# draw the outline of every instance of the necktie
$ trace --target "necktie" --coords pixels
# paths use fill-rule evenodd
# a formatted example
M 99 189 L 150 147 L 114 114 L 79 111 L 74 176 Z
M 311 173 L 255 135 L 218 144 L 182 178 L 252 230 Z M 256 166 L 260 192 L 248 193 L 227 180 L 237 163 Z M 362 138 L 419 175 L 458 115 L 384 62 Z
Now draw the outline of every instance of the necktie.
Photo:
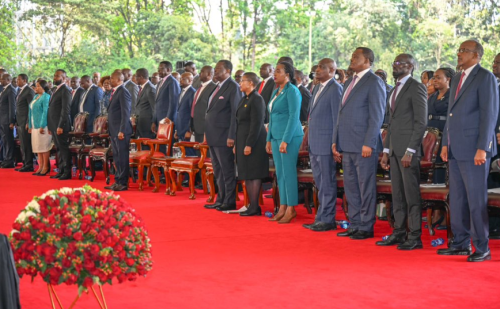
M 74 93 L 75 95 L 76 90 L 73 89 L 72 92 L 72 98 L 74 98 Z
M 212 95 L 208 104 L 208 107 L 210 107 L 211 103 L 215 97 L 220 88 L 220 84 L 219 84 L 216 89 Z
M 353 79 L 348 88 L 343 100 L 342 105 L 344 105 L 346 101 L 349 96 L 352 89 L 353 88 L 357 78 L 357 75 L 355 75 Z
M 169 78 L 167 77 L 166 77 L 162 79 L 159 84 L 156 90 L 156 98 L 158 97 L 160 90 L 166 78 Z
M 110 98 L 110 103 L 111 103 L 113 96 L 115 92 L 115 90 L 113 87 Z M 109 108 L 109 105 L 108 106 Z
M 138 97 L 139 97 L 142 91 L 143 87 L 141 86 L 139 86 L 139 88 Z
M 320 83 L 319 88 L 313 100 L 313 105 L 311 106 L 315 106 L 317 99 L 319 96 L 323 88 L 323 84 L 321 84 Z
M 258 92 L 260 95 L 263 89 L 265 84 L 265 80 L 264 79 L 261 83 L 260 87 L 259 88 Z
M 395 103 L 397 95 L 398 87 L 399 87 L 401 83 L 399 82 L 397 82 L 391 98 L 391 109 L 393 113 L 395 108 Z
M 455 101 L 456 101 L 462 86 L 463 78 L 465 77 L 465 73 L 464 71 L 461 75 L 461 76 L 456 92 L 455 97 Z
M 191 112 L 191 118 L 194 118 L 194 111 L 197 100 L 200 94 L 203 87 L 202 85 L 196 92 L 194 98 L 192 105 Z

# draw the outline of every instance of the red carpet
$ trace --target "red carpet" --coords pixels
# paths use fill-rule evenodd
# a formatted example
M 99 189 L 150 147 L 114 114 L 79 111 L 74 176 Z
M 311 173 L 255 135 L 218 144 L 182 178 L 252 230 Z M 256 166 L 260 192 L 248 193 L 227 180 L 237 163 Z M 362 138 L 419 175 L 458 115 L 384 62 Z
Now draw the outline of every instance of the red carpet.
M 390 232 L 387 222 L 377 222 L 374 239 L 357 241 L 336 237 L 335 232 L 315 233 L 302 228 L 302 224 L 311 222 L 314 215 L 308 215 L 302 206 L 298 208 L 298 218 L 292 224 L 284 225 L 268 222 L 266 217 L 243 218 L 202 208 L 207 196 L 199 193 L 194 201 L 188 199 L 188 191 L 178 192 L 177 197 L 166 196 L 162 193 L 152 193 L 148 187 L 141 193 L 134 184 L 129 191 L 119 194 L 133 205 L 146 222 L 153 245 L 154 268 L 147 278 L 140 278 L 136 281 L 103 287 L 109 308 L 425 308 L 500 308 L 500 241 L 491 241 L 492 261 L 474 264 L 466 262 L 464 257 L 447 257 L 435 255 L 436 249 L 430 246 L 431 238 L 425 229 L 423 239 L 425 249 L 412 252 L 401 252 L 393 248 L 375 247 L 374 242 Z M 39 195 L 50 189 L 68 186 L 78 187 L 86 182 L 81 180 L 61 181 L 8 170 L 0 170 L 0 232 L 8 234 L 18 213 L 34 195 Z M 21 297 L 23 308 L 50 308 L 47 286 L 38 277 L 33 283 L 26 277 L 21 280 Z M 76 288 L 59 285 L 56 289 L 67 308 L 76 295 Z M 84 294 L 75 308 L 99 308 L 93 296 Z M 102 190 L 105 185 L 101 171 L 92 186 Z M 264 210 L 271 210 L 271 200 L 266 198 Z M 435 238 L 444 236 L 444 231 L 439 231 Z

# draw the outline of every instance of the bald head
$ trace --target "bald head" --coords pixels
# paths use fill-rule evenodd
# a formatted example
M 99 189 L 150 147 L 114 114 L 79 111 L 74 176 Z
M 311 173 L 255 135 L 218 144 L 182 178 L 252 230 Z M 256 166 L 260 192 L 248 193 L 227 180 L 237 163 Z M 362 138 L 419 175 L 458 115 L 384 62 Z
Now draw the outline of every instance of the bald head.
M 112 73 L 110 81 L 111 81 L 111 86 L 114 88 L 123 84 L 124 80 L 124 77 L 121 71 L 116 71 Z
M 318 64 L 315 71 L 315 78 L 318 82 L 322 83 L 327 81 L 334 77 L 335 73 L 337 69 L 337 66 L 334 60 L 330 58 L 323 58 Z
M 214 74 L 214 70 L 213 67 L 209 66 L 203 66 L 201 70 L 199 76 L 200 76 L 200 80 L 204 83 L 208 81 L 213 79 Z
M 125 82 L 131 79 L 132 75 L 132 72 L 130 68 L 125 68 L 121 70 L 122 73 L 124 77 L 124 82 Z
M 180 85 L 183 89 L 184 88 L 191 86 L 194 78 L 193 74 L 189 72 L 186 72 L 182 74 L 180 78 Z
M 261 78 L 266 79 L 271 76 L 274 72 L 274 69 L 272 65 L 268 63 L 265 63 L 261 65 L 259 74 Z

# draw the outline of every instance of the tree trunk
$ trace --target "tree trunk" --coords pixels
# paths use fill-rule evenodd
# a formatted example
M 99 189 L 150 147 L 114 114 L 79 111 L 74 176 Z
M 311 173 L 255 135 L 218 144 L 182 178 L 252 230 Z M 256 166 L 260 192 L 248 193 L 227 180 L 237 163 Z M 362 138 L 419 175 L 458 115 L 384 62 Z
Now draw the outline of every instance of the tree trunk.
M 258 13 L 258 6 L 254 1 L 254 18 L 253 22 L 252 41 L 252 48 L 251 67 L 253 72 L 255 70 L 255 66 L 256 46 L 256 31 L 258 24 L 258 17 L 257 19 Z

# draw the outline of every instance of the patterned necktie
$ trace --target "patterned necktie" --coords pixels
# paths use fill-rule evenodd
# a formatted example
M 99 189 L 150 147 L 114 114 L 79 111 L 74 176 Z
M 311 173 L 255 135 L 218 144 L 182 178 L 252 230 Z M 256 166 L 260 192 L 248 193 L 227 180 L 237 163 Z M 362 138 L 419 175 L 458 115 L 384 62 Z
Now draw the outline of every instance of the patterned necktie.
M 397 82 L 391 98 L 391 109 L 393 113 L 395 108 L 395 103 L 397 95 L 398 95 L 397 90 L 398 92 L 398 87 L 400 86 L 401 82 Z
M 355 75 L 346 92 L 344 98 L 342 102 L 342 105 L 344 105 L 348 98 L 352 89 L 353 88 L 357 78 L 357 75 Z
M 465 72 L 462 72 L 461 76 L 456 92 L 455 97 L 455 101 L 456 101 L 462 86 L 462 83 L 465 76 L 466 75 Z

